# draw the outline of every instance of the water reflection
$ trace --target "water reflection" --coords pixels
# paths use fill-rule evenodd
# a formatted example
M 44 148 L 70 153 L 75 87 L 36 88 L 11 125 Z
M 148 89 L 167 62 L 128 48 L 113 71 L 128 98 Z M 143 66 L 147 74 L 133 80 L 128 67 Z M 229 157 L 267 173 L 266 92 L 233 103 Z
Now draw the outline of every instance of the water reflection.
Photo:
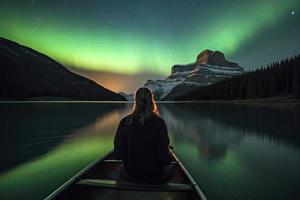
M 18 164 L 33 158 L 44 154 L 62 141 L 67 135 L 71 135 L 78 129 L 93 123 L 98 119 L 98 121 L 107 116 L 107 114 L 124 106 L 120 104 L 101 104 L 63 103 L 26 103 L 4 104 L 0 103 L 0 109 L 1 137 L 0 144 L 1 148 L 0 155 L 0 172 L 10 168 Z
M 209 199 L 294 199 L 300 196 L 298 190 L 300 186 L 300 144 L 299 140 L 300 124 L 300 107 L 295 105 L 270 106 L 256 105 L 248 105 L 197 103 L 179 103 L 177 104 L 162 104 L 159 109 L 167 123 L 170 132 L 173 136 L 173 141 L 178 155 L 190 171 Z M 276 193 L 280 190 L 280 194 Z
M 280 143 L 286 143 L 298 146 L 300 145 L 299 135 L 300 127 L 300 106 L 298 105 L 276 107 L 268 106 L 239 105 L 229 104 L 212 104 L 183 103 L 179 104 L 163 104 L 161 110 L 164 117 L 167 121 L 169 129 L 173 132 L 174 136 L 179 140 L 188 140 L 198 144 L 199 148 L 203 150 L 203 154 L 210 153 L 214 154 L 218 157 L 226 151 L 226 146 L 238 144 L 245 134 L 254 134 L 266 139 Z M 214 148 L 208 149 L 208 146 L 214 146 Z
M 2 122 L 7 123 L 3 130 L 5 142 L 3 142 L 1 149 L 1 161 L 2 173 L 0 173 L 0 199 L 42 199 L 73 175 L 85 166 L 112 148 L 112 140 L 116 127 L 116 122 L 121 116 L 126 105 L 122 104 L 48 104 L 18 104 L 5 106 L 0 104 L 2 110 L 1 115 Z
M 187 103 L 161 103 L 158 109 L 166 122 L 171 140 L 179 157 L 189 170 L 209 199 L 295 199 L 299 198 L 300 178 L 300 144 L 299 140 L 300 124 L 300 113 L 299 106 L 270 106 L 219 104 Z M 78 171 L 104 153 L 112 149 L 112 142 L 119 120 L 128 113 L 131 104 L 85 103 L 38 103 L 36 104 L 0 104 L 1 139 L 0 164 L 0 199 L 40 199 L 46 196 Z

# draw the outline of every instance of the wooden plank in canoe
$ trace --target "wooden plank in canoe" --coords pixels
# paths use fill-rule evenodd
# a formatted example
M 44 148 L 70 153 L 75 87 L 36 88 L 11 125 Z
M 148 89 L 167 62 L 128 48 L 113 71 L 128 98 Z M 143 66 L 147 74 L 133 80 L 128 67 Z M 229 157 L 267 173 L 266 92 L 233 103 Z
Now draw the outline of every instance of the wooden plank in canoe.
M 113 189 L 107 188 L 101 188 L 93 186 L 87 185 L 74 184 L 67 188 L 65 192 L 57 196 L 54 200 L 74 200 L 72 199 L 81 200 L 94 200 L 98 199 L 105 200 L 110 200 L 114 199 L 121 200 L 166 200 L 168 199 L 177 200 L 199 200 L 199 199 L 195 192 L 190 190 L 186 191 L 152 191 L 130 190 Z
M 108 159 L 106 159 L 101 162 L 106 163 L 115 163 L 122 164 L 123 163 L 122 160 Z M 177 164 L 178 163 L 174 161 L 170 162 L 173 164 Z
M 89 170 L 79 178 L 84 179 L 105 179 L 116 180 L 116 179 L 120 180 L 119 173 L 120 168 L 121 164 L 118 160 L 108 159 L 106 159 L 101 162 L 96 165 L 96 166 Z M 188 184 L 189 182 L 188 178 L 186 177 L 180 167 L 179 167 L 177 162 L 173 161 L 171 162 L 176 165 L 177 169 L 175 174 L 171 180 L 168 182 L 175 183 L 183 183 Z
M 138 184 L 130 182 L 120 182 L 113 180 L 93 179 L 82 179 L 84 180 L 80 180 L 75 184 L 94 186 L 101 188 L 111 189 L 130 190 L 137 191 L 135 190 L 142 191 L 166 191 L 164 192 L 171 191 L 193 191 L 193 186 L 188 184 L 172 183 L 160 184 L 156 185 L 144 184 Z

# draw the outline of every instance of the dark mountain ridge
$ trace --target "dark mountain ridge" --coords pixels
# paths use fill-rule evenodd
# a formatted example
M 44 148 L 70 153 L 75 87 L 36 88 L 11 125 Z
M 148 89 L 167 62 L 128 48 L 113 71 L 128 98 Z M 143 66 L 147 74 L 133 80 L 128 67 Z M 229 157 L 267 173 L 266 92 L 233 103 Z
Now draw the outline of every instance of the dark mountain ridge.
M 25 100 L 36 97 L 48 97 L 65 98 L 75 100 L 125 100 L 124 97 L 107 89 L 88 79 L 72 72 L 56 61 L 49 57 L 30 48 L 21 45 L 15 42 L 0 37 L 0 100 Z

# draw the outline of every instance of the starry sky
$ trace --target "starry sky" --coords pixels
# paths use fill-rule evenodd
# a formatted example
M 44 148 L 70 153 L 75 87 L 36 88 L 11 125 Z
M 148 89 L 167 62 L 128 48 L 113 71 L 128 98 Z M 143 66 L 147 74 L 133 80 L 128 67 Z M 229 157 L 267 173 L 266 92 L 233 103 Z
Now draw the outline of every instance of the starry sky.
M 300 53 L 300 0 L 294 0 L 155 0 L 1 0 L 0 5 L 0 36 L 13 40 L 39 51 L 57 60 L 74 71 L 82 74 L 115 91 L 131 92 L 149 78 L 153 79 L 168 76 L 173 64 L 184 64 L 194 62 L 198 53 L 205 49 L 219 50 L 225 53 L 227 59 L 238 63 L 247 71 Z M 109 81 L 111 76 L 116 81 L 122 80 L 121 84 L 108 85 L 112 81 L 103 82 L 104 77 Z M 130 87 L 124 87 L 130 83 Z

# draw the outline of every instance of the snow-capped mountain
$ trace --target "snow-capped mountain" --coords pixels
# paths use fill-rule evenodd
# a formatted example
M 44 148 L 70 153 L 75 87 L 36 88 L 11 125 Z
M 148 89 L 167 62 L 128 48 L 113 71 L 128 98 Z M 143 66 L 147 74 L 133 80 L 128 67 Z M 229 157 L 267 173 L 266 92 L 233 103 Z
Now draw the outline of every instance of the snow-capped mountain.
M 245 70 L 236 63 L 227 61 L 223 53 L 218 51 L 205 50 L 198 55 L 196 61 L 193 63 L 185 65 L 173 65 L 170 76 L 163 80 L 148 80 L 144 86 L 149 87 L 153 91 L 156 100 L 174 100 L 174 98 L 192 90 L 196 88 L 208 85 L 220 80 L 231 77 L 239 75 Z

